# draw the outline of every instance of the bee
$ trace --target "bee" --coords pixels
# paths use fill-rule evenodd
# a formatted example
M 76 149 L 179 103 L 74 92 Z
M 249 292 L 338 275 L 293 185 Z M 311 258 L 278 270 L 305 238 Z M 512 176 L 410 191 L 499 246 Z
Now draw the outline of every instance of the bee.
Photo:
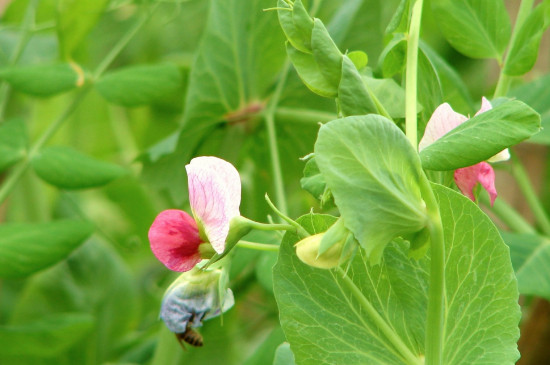
M 202 347 L 203 345 L 203 339 L 202 335 L 191 328 L 186 326 L 186 330 L 184 332 L 175 334 L 182 347 L 185 349 L 184 343 L 182 342 L 185 342 L 194 347 Z

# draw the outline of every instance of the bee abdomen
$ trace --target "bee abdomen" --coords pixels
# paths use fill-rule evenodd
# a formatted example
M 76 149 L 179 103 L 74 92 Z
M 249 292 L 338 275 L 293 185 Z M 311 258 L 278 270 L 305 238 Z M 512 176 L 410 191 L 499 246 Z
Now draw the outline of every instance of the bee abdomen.
M 203 345 L 203 339 L 202 335 L 188 327 L 185 332 L 176 334 L 176 337 L 181 341 L 183 341 L 195 347 L 202 347 Z

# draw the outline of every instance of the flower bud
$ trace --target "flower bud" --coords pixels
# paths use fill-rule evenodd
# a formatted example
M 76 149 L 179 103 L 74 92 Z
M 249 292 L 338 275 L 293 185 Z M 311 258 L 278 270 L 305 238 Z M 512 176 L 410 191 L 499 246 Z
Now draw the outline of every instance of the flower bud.
M 219 270 L 211 270 L 207 271 L 194 268 L 194 269 L 181 275 L 167 290 L 162 301 L 160 317 L 165 323 L 169 330 L 177 334 L 185 333 L 189 327 L 197 328 L 202 326 L 202 321 L 218 316 L 232 307 L 234 303 L 234 298 L 231 289 L 227 288 L 220 288 L 220 280 L 222 272 Z
M 296 254 L 301 261 L 310 266 L 323 269 L 328 269 L 336 267 L 339 263 L 343 250 L 345 241 L 340 241 L 333 245 L 324 252 L 319 255 L 319 248 L 325 232 L 307 237 L 300 241 L 295 245 L 296 249 Z

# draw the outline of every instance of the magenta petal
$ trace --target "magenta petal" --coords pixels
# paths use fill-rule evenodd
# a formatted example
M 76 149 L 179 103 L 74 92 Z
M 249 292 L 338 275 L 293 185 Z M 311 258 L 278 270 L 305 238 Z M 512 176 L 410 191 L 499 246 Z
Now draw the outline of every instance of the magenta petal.
M 419 144 L 419 149 L 420 151 L 428 146 L 467 120 L 465 116 L 454 111 L 448 103 L 445 103 L 438 106 L 428 121 L 424 134 Z
M 225 248 L 225 242 L 229 231 L 231 219 L 240 215 L 239 208 L 241 197 L 241 185 L 239 173 L 232 164 L 216 157 L 199 157 L 193 159 L 186 167 L 188 178 L 190 204 L 194 215 L 199 224 L 204 228 L 204 232 L 215 251 L 221 254 Z
M 473 190 L 478 182 L 481 184 L 490 195 L 491 204 L 492 206 L 497 196 L 497 192 L 495 186 L 495 174 L 493 168 L 486 162 L 481 162 L 477 164 L 469 167 L 457 169 L 454 174 L 454 178 L 457 185 L 463 194 L 470 198 L 473 201 L 475 201 Z
M 158 214 L 150 228 L 148 235 L 151 247 L 154 254 L 165 266 L 171 270 L 181 272 L 190 270 L 201 260 L 199 252 L 199 246 L 201 242 L 196 222 L 190 215 L 183 211 L 177 210 L 165 210 Z

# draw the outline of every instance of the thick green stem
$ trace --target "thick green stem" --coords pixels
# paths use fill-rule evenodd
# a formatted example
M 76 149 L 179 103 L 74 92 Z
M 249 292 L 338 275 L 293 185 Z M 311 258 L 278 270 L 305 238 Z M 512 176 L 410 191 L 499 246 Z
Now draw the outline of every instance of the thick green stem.
M 415 149 L 416 151 L 418 142 L 417 131 L 417 82 L 418 60 L 418 50 L 423 0 L 417 0 L 413 7 L 412 11 L 410 27 L 408 36 L 406 70 L 406 134 L 408 139 Z
M 248 249 L 263 251 L 278 252 L 280 247 L 279 245 L 269 244 L 255 243 L 257 242 L 242 241 L 237 242 L 236 246 Z
M 534 0 L 522 0 L 519 8 L 514 27 L 512 35 L 510 40 L 509 45 L 513 45 L 515 42 L 519 31 L 530 13 L 534 3 Z M 504 71 L 509 55 L 507 55 L 506 59 L 501 65 L 501 69 L 499 77 L 493 98 L 501 97 L 506 96 L 511 85 L 512 77 L 505 74 Z
M 38 4 L 38 0 L 32 0 L 28 3 L 22 23 L 22 31 L 15 49 L 9 60 L 8 66 L 14 66 L 19 60 L 32 34 L 32 29 L 34 25 L 36 9 Z M 2 120 L 7 103 L 10 88 L 7 83 L 3 83 L 0 88 L 0 120 Z
M 541 230 L 545 235 L 550 236 L 550 221 L 547 214 L 538 197 L 523 166 L 521 162 L 513 150 L 510 148 L 512 167 L 511 171 L 533 214 Z
M 426 203 L 428 218 L 428 227 L 430 234 L 430 268 L 427 319 L 425 348 L 427 365 L 442 365 L 443 334 L 444 325 L 445 297 L 445 249 L 443 228 L 438 205 L 428 179 L 424 176 L 421 182 L 421 193 Z
M 340 267 L 336 267 L 334 270 L 343 281 L 352 294 L 359 303 L 362 309 L 366 312 L 368 316 L 376 325 L 379 329 L 393 345 L 407 363 L 413 365 L 419 365 L 423 363 L 419 357 L 414 354 L 395 332 L 392 328 L 386 321 L 377 311 L 374 307 L 363 294 L 350 277 Z
M 512 230 L 517 233 L 529 233 L 533 234 L 537 232 L 526 220 L 501 198 L 496 199 L 492 208 L 490 205 L 490 200 L 487 194 L 480 194 L 480 200 L 482 204 L 488 208 L 505 224 Z

